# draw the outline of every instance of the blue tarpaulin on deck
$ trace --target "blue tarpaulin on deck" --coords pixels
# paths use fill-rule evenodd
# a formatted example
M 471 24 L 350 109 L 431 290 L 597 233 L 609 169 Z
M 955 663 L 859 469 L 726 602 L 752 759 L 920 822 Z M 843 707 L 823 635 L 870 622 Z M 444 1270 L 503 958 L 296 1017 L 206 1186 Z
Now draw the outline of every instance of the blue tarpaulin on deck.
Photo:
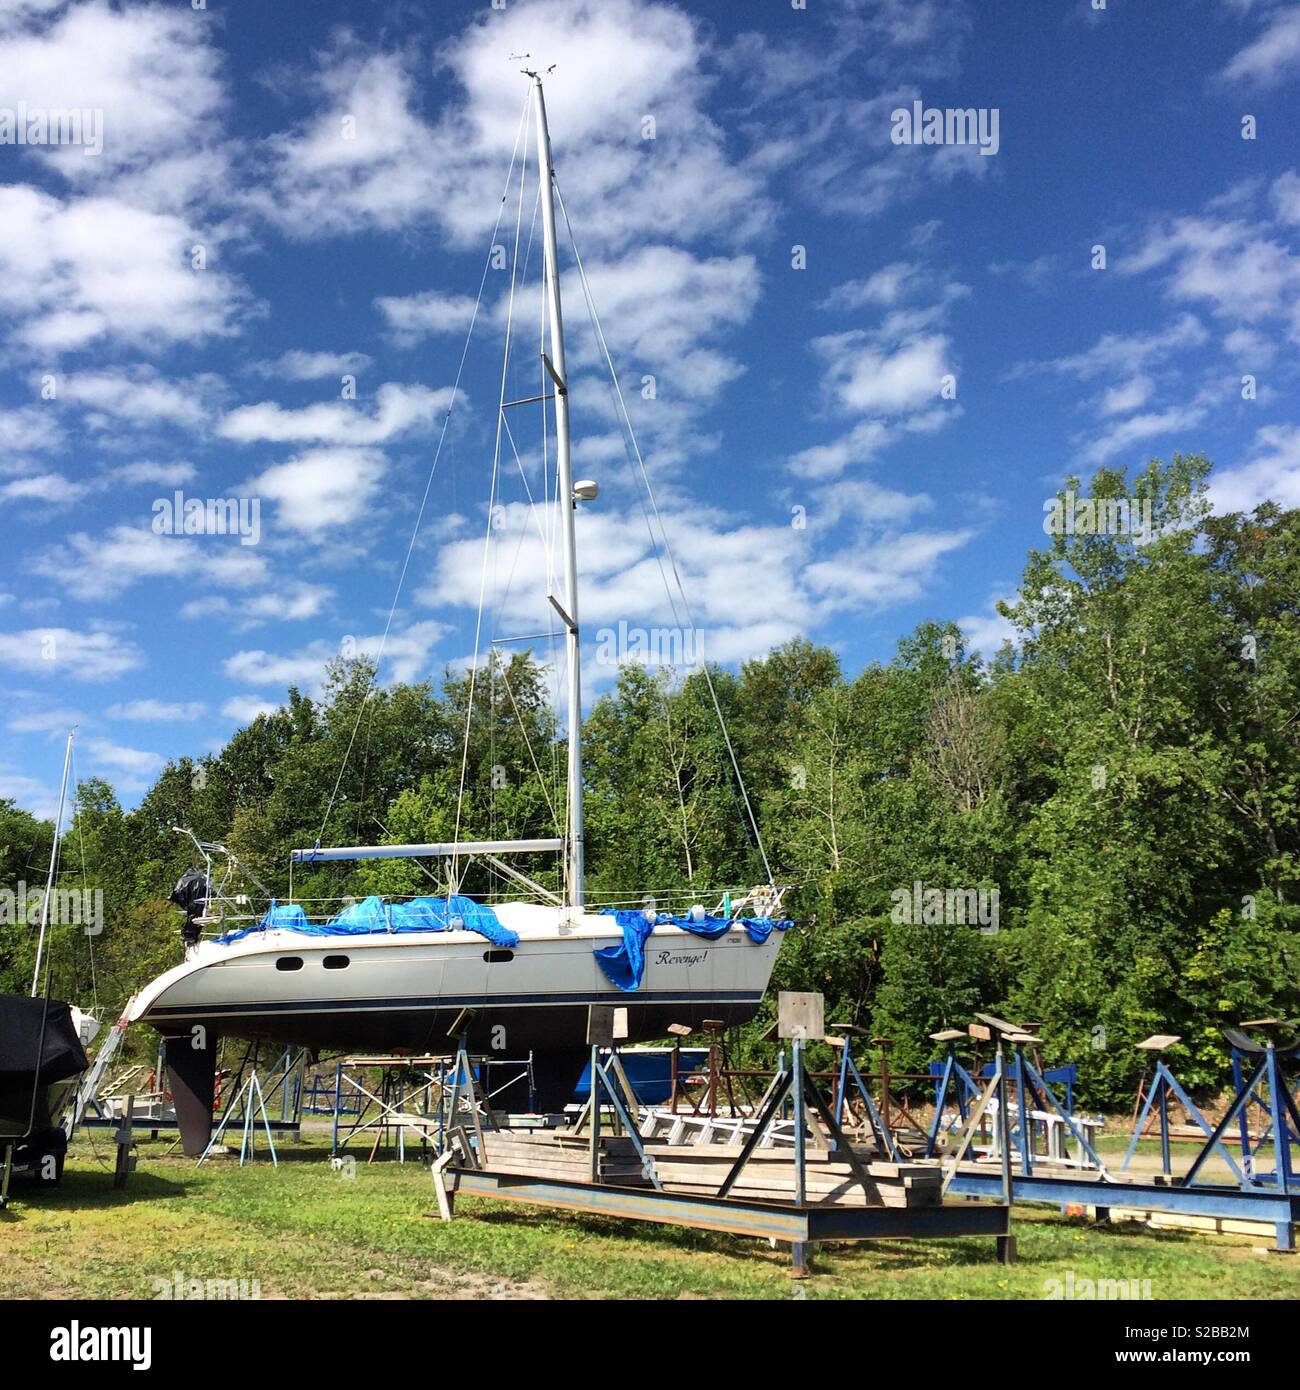
M 614 909 L 611 913 L 623 932 L 623 946 L 595 949 L 594 954 L 601 968 L 611 983 L 624 992 L 633 992 L 641 986 L 645 967 L 645 942 L 658 925 L 672 925 L 711 940 L 719 939 L 734 926 L 742 926 L 755 944 L 765 943 L 774 928 L 783 931 L 793 925 L 792 920 L 774 920 L 766 918 L 723 918 L 706 915 L 700 918 L 659 913 L 651 920 L 643 911 Z
M 499 947 L 512 948 L 520 943 L 518 934 L 502 925 L 492 908 L 461 895 L 446 897 L 421 897 L 404 902 L 386 903 L 379 896 L 371 896 L 344 909 L 327 923 L 311 923 L 300 905 L 272 903 L 264 918 L 257 925 L 217 938 L 224 944 L 239 940 L 253 932 L 278 928 L 318 936 L 388 934 L 403 934 L 463 929 L 477 932 Z

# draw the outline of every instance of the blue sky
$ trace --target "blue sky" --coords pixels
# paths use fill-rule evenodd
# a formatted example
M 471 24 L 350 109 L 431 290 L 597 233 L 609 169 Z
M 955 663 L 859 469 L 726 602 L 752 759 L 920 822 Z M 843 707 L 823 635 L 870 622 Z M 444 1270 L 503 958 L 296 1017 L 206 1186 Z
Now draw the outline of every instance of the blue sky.
M 64 733 L 78 725 L 78 775 L 104 775 L 133 803 L 169 757 L 210 751 L 293 684 L 313 691 L 334 652 L 377 651 L 449 402 L 457 400 L 382 658 L 382 679 L 421 679 L 473 658 L 480 579 L 489 612 L 479 640 L 545 628 L 548 516 L 525 502 L 547 490 L 539 419 L 513 412 L 486 563 L 483 544 L 512 268 L 519 285 L 508 398 L 537 391 L 537 255 L 512 257 L 517 219 L 527 247 L 537 187 L 512 185 L 495 239 L 508 253 L 484 273 L 526 92 L 518 52 L 545 66 L 558 179 L 707 656 L 731 664 L 798 633 L 834 645 L 852 673 L 925 618 L 954 619 L 987 651 L 1005 635 L 991 605 L 1014 590 L 1027 547 L 1042 543 L 1043 506 L 1065 474 L 1200 449 L 1216 460 L 1215 504 L 1300 503 L 1300 120 L 1300 6 L 1270 0 L 1094 1 L 753 0 L 749 3 L 549 0 L 360 6 L 301 0 L 254 6 L 0 0 L 0 114 L 75 107 L 102 115 L 103 147 L 0 144 L 0 502 L 9 558 L 0 582 L 0 795 L 49 813 Z M 603 486 L 579 519 L 585 637 L 674 623 L 571 263 L 564 261 L 576 471 Z M 997 114 L 997 148 L 892 143 L 892 113 L 916 103 Z M 258 536 L 156 534 L 154 504 L 175 495 L 258 504 Z M 609 687 L 615 668 L 590 658 L 587 694 Z M 480 317 L 452 396 L 480 276 Z

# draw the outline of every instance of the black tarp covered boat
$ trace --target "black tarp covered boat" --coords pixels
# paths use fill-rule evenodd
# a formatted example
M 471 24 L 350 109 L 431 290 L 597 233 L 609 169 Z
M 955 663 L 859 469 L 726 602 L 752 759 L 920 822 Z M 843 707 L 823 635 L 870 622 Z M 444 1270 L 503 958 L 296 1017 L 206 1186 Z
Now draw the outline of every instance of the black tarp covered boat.
M 70 1006 L 67 1002 L 0 993 L 0 1147 L 14 1146 L 13 1165 L 16 1170 L 27 1170 L 40 1180 L 55 1184 L 61 1175 L 67 1140 L 57 1122 L 70 1083 L 88 1067 L 88 1061 Z

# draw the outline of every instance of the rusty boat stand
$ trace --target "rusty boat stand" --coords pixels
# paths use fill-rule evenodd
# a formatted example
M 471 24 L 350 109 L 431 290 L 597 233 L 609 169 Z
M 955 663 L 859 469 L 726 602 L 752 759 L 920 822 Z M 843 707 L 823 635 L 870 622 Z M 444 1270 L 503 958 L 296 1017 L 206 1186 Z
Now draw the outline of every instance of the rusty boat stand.
M 821 994 L 782 993 L 779 998 L 778 1036 L 791 1044 L 791 1064 L 775 1080 L 755 1125 L 715 1196 L 662 1190 L 653 1163 L 639 1142 L 621 1092 L 618 1047 L 621 1009 L 592 1007 L 587 1036 L 594 1054 L 605 1053 L 604 1066 L 593 1065 L 591 1111 L 594 1143 L 598 1122 L 600 1089 L 604 1090 L 643 1162 L 642 1174 L 649 1188 L 492 1168 L 491 1142 L 474 1144 L 463 1130 L 461 1141 L 448 1147 L 431 1169 L 441 1217 L 451 1220 L 456 1195 L 481 1197 L 590 1214 L 717 1231 L 790 1245 L 793 1277 L 804 1278 L 812 1272 L 812 1255 L 817 1242 L 986 1236 L 995 1240 L 998 1259 L 1005 1263 L 1015 1259 L 1015 1240 L 1010 1231 L 1010 1204 L 963 1201 L 904 1207 L 807 1200 L 807 1142 L 809 1129 L 819 1121 L 837 1158 L 841 1157 L 870 1200 L 871 1182 L 805 1063 L 805 1043 L 825 1038 Z M 793 1112 L 794 1199 L 788 1202 L 729 1195 L 766 1133 L 788 1104 Z

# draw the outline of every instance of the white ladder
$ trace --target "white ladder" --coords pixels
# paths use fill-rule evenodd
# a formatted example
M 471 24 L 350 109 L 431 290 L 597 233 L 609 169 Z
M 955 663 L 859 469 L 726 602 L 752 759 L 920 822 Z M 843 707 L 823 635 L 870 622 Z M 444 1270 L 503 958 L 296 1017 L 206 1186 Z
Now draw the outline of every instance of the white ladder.
M 128 1025 L 128 1018 L 134 996 L 127 1003 L 118 1019 L 109 1030 L 88 1069 L 83 1075 L 62 1120 L 62 1126 L 68 1139 L 72 1137 L 87 1108 L 93 1100 L 109 1066 L 120 1047 Z

